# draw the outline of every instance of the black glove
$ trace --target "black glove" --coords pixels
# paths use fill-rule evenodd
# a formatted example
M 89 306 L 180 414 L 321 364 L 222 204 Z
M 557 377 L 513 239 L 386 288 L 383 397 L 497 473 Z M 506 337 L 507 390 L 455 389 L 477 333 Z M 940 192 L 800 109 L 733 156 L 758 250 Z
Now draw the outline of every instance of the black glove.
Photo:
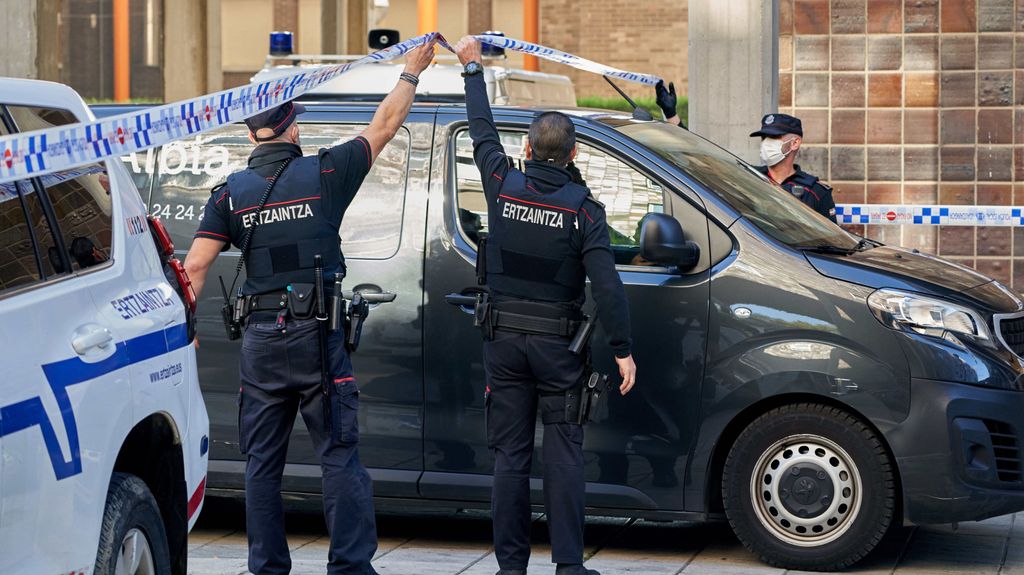
M 656 92 L 656 103 L 663 112 L 666 119 L 677 116 L 677 98 L 674 83 L 670 82 L 667 90 L 663 81 L 659 81 L 655 88 Z

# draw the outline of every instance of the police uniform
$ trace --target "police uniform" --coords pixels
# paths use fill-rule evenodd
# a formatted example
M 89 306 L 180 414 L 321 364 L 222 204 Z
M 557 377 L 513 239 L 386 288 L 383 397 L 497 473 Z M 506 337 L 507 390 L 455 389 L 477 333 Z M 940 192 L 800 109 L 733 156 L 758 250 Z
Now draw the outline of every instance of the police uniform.
M 345 212 L 369 170 L 372 161 L 368 142 L 361 137 L 310 156 L 303 156 L 300 147 L 289 143 L 268 143 L 257 146 L 248 159 L 248 169 L 229 175 L 226 184 L 214 189 L 196 236 L 221 240 L 239 247 L 249 229 L 253 230 L 246 256 L 246 278 L 242 290 L 252 311 L 247 318 L 241 345 L 239 408 L 239 445 L 247 458 L 245 485 L 250 571 L 257 574 L 288 573 L 291 566 L 284 526 L 281 485 L 289 438 L 297 410 L 302 416 L 321 459 L 325 516 L 331 537 L 328 573 L 375 574 L 370 562 L 377 546 L 371 479 L 359 459 L 357 413 L 359 392 L 341 330 L 329 333 L 326 340 L 330 386 L 324 390 L 321 368 L 321 333 L 318 319 L 298 319 L 295 313 L 280 310 L 294 307 L 286 295 L 297 285 L 314 283 L 314 256 L 321 255 L 325 277 L 344 271 L 344 260 L 340 250 L 339 228 Z M 289 103 L 250 120 L 250 130 L 289 124 L 302 107 Z M 274 184 L 262 210 L 258 206 L 269 184 Z
M 629 315 L 625 292 L 615 267 L 603 206 L 593 198 L 585 186 L 573 182 L 569 171 L 544 161 L 527 161 L 525 174 L 509 165 L 491 114 L 482 73 L 466 76 L 467 111 L 476 164 L 480 170 L 488 208 L 489 232 L 482 255 L 496 318 L 484 344 L 486 430 L 488 443 L 495 456 L 492 508 L 495 552 L 502 575 L 524 574 L 530 557 L 531 506 L 529 482 L 538 410 L 543 424 L 544 501 L 552 546 L 552 562 L 559 564 L 557 574 L 597 573 L 583 569 L 584 494 L 583 428 L 571 414 L 583 383 L 586 354 L 576 355 L 567 350 L 574 327 L 580 319 L 586 279 L 589 275 L 600 318 L 617 357 L 630 356 Z M 553 329 L 531 329 L 538 319 Z
M 769 166 L 763 165 L 756 168 L 778 185 L 789 192 L 816 211 L 836 223 L 835 204 L 832 193 L 832 188 L 820 181 L 817 177 L 802 171 L 799 165 L 794 165 L 794 173 L 781 182 L 775 182 L 770 173 Z M 802 123 L 797 117 L 785 114 L 767 114 L 762 119 L 762 124 L 760 130 L 750 133 L 750 137 L 775 138 L 789 134 L 794 134 L 803 138 Z
M 782 182 L 775 182 L 784 189 L 788 191 L 803 202 L 822 215 L 836 223 L 835 204 L 831 187 L 823 183 L 817 177 L 801 170 L 799 165 L 794 165 L 795 172 Z M 771 179 L 771 175 L 767 166 L 758 166 L 758 170 Z

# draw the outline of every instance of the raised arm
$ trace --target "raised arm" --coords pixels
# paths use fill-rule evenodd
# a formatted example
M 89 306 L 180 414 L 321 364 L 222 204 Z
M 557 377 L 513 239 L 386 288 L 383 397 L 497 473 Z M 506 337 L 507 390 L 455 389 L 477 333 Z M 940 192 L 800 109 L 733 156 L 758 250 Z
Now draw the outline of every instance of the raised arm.
M 493 120 L 483 72 L 465 76 L 466 104 L 470 133 L 474 148 L 474 159 L 480 171 L 486 190 L 493 187 L 486 184 L 502 181 L 508 169 L 505 150 L 501 144 L 498 131 Z M 453 48 L 464 66 L 472 62 L 482 65 L 481 47 L 479 42 L 471 36 L 466 36 Z
M 396 134 L 407 118 L 413 102 L 417 86 L 408 80 L 400 80 L 396 86 L 380 104 L 370 124 L 360 135 L 368 142 L 370 147 L 371 163 Z M 434 39 L 408 52 L 406 56 L 405 72 L 418 78 L 422 71 L 426 69 L 434 58 Z

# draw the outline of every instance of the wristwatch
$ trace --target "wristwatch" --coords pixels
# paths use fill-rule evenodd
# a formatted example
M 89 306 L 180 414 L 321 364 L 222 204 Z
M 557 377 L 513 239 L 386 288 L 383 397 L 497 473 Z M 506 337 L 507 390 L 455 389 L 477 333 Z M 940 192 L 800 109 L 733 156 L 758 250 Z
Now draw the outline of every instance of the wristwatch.
M 481 63 L 476 61 L 472 61 L 464 66 L 464 71 L 461 75 L 465 78 L 483 72 L 483 67 Z

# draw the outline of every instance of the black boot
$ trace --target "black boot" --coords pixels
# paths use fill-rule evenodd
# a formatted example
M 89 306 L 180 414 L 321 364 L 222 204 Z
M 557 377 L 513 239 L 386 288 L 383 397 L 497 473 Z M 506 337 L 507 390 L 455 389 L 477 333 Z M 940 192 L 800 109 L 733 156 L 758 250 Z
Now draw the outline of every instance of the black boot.
M 495 575 L 526 575 L 527 572 L 526 569 L 518 570 L 514 570 L 500 569 Z
M 555 575 L 600 575 L 599 571 L 588 569 L 580 564 L 557 564 Z

